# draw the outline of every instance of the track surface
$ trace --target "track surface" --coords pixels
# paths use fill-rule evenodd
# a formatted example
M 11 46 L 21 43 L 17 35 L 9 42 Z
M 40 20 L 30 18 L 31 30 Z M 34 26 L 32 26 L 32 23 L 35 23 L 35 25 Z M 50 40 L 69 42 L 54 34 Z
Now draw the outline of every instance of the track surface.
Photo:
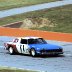
M 1 18 L 14 15 L 28 12 L 39 10 L 48 8 L 49 9 L 50 8 L 57 7 L 65 5 L 72 4 L 72 0 L 62 0 L 64 1 L 59 1 L 48 3 L 41 4 L 29 6 L 27 7 L 16 8 L 7 10 L 0 11 L 0 18 Z
M 52 57 L 47 57 L 49 56 L 43 57 L 42 56 L 34 58 L 30 56 L 22 55 L 9 55 L 8 52 L 3 49 L 4 48 L 3 45 L 4 42 L 8 41 L 13 39 L 13 36 L 12 38 L 10 37 L 0 36 L 0 66 L 4 66 L 13 67 L 27 69 L 38 70 L 50 72 L 72 72 L 72 43 L 70 42 L 65 42 L 55 41 L 47 40 L 48 43 L 50 43 L 62 46 L 64 50 L 64 56 Z

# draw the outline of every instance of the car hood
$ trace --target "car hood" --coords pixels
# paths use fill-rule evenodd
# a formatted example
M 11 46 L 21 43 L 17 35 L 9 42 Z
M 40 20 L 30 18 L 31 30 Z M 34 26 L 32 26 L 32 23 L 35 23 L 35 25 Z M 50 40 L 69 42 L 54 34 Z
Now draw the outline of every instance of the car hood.
M 50 49 L 58 49 L 62 47 L 56 45 L 50 44 L 30 44 L 30 46 L 29 44 L 30 48 L 34 48 L 39 50 L 40 48 L 40 50 L 43 49 L 49 50 Z

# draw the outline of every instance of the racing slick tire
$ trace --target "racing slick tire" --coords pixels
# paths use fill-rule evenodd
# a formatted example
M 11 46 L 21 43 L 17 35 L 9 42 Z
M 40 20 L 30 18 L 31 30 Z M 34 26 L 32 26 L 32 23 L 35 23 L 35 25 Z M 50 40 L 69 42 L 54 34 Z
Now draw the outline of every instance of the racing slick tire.
M 33 58 L 34 57 L 37 55 L 35 49 L 31 49 L 30 54 Z
M 14 54 L 14 51 L 12 47 L 8 47 L 10 48 L 8 50 L 10 55 Z

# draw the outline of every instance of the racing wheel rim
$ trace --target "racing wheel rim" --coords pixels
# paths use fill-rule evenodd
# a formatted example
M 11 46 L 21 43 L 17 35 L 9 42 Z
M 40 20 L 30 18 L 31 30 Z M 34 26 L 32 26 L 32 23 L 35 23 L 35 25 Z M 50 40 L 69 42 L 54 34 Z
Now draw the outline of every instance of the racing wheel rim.
M 33 56 L 37 55 L 36 54 L 34 49 L 31 49 L 31 55 Z
M 11 46 L 9 49 L 9 53 L 12 54 L 13 54 L 13 48 Z

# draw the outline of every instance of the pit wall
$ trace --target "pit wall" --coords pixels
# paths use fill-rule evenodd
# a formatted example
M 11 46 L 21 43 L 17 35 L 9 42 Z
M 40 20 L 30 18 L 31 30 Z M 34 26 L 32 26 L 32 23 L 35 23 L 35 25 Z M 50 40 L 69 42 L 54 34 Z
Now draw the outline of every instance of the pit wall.
M 13 36 L 18 37 L 31 36 L 35 36 L 42 37 L 48 40 L 55 40 L 59 41 L 72 42 L 72 33 L 64 33 L 50 32 L 46 31 L 34 30 L 27 30 L 15 28 L 10 28 L 0 27 L 0 36 L 11 36 L 15 37 Z

